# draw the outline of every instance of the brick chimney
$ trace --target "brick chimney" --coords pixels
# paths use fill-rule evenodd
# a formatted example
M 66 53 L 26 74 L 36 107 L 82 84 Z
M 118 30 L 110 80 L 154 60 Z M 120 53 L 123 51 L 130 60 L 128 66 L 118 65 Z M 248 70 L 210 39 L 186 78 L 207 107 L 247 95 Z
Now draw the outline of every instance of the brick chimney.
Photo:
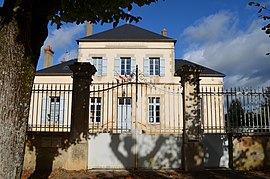
M 92 35 L 93 28 L 93 24 L 90 22 L 86 22 L 86 36 L 88 36 Z
M 46 68 L 52 66 L 53 63 L 54 53 L 51 46 L 49 45 L 45 48 L 44 49 L 44 57 L 43 68 Z
M 167 30 L 165 28 L 161 31 L 161 35 L 166 37 L 167 35 Z

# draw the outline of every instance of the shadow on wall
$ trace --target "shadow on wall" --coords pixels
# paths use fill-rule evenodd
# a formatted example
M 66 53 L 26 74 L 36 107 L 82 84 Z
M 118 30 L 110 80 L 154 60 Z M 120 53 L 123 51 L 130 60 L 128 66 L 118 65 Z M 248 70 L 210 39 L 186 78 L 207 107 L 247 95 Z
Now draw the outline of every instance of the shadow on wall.
M 35 169 L 33 173 L 29 177 L 29 179 L 34 178 L 46 178 L 50 175 L 53 168 L 53 163 L 56 157 L 60 155 L 62 155 L 58 152 L 62 150 L 68 150 L 66 149 L 70 146 L 66 143 L 68 141 L 69 135 L 67 134 L 57 134 L 56 136 L 42 135 L 28 135 L 28 138 L 26 144 L 27 145 L 26 150 L 24 165 L 27 167 L 28 166 Z
M 152 136 L 143 134 L 138 136 L 136 141 L 133 135 L 126 135 L 124 138 L 120 135 L 111 135 L 111 141 L 110 146 L 112 151 L 117 158 L 122 164 L 122 165 L 126 167 L 130 166 L 130 159 L 133 158 L 134 163 L 134 167 L 143 168 L 154 169 L 169 168 L 173 169 L 174 168 L 180 168 L 181 164 L 181 147 L 180 143 L 181 143 L 177 137 L 173 135 L 156 135 Z M 118 147 L 122 145 L 122 150 Z M 134 149 L 138 151 L 135 154 Z M 136 149 L 135 149 L 135 145 L 137 145 Z
M 204 148 L 205 155 L 204 156 L 204 163 L 205 167 L 224 167 L 228 168 L 229 166 L 229 156 L 228 139 L 226 135 L 220 134 L 205 134 L 202 140 L 202 141 Z
M 234 136 L 233 141 L 233 165 L 234 169 L 241 170 L 262 169 L 269 169 L 270 167 L 270 139 L 269 135 L 259 135 L 257 136 Z
M 140 134 L 136 136 L 131 134 L 107 134 L 103 133 L 96 136 L 91 136 L 89 142 L 89 167 L 94 168 L 102 166 L 104 168 L 119 168 L 132 169 L 136 168 L 149 169 L 164 169 L 168 168 L 173 169 L 179 169 L 181 166 L 181 152 L 182 140 L 179 136 L 173 135 L 152 135 Z

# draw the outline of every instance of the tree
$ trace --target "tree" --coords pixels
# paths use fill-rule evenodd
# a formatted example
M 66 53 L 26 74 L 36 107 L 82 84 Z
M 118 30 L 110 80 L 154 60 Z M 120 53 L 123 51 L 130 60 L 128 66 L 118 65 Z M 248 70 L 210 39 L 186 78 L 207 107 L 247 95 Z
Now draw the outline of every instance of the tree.
M 227 126 L 231 129 L 237 128 L 243 126 L 244 111 L 242 107 L 241 103 L 237 98 L 236 100 L 232 100 L 228 109 L 228 113 L 226 115 Z
M 31 94 L 31 90 L 38 59 L 41 47 L 48 34 L 47 26 L 49 21 L 56 24 L 59 29 L 63 22 L 75 22 L 78 24 L 87 21 L 94 23 L 112 23 L 115 27 L 119 22 L 120 19 L 125 20 L 130 22 L 134 21 L 138 21 L 142 18 L 134 16 L 128 13 L 132 9 L 134 5 L 142 6 L 150 4 L 158 0 L 91 0 L 93 1 L 79 0 L 74 1 L 66 0 L 5 0 L 3 5 L 0 9 L 0 102 L 0 178 L 20 178 L 22 170 L 26 131 Z
M 263 31 L 265 31 L 265 33 L 269 35 L 270 38 L 270 17 L 269 12 L 270 10 L 263 4 L 262 4 L 255 2 L 249 2 L 248 4 L 251 6 L 255 6 L 259 8 L 258 13 L 260 18 L 262 18 L 266 23 L 262 28 Z M 270 55 L 269 51 L 267 54 L 266 52 L 266 55 Z M 268 13 L 268 14 L 266 13 L 267 11 Z

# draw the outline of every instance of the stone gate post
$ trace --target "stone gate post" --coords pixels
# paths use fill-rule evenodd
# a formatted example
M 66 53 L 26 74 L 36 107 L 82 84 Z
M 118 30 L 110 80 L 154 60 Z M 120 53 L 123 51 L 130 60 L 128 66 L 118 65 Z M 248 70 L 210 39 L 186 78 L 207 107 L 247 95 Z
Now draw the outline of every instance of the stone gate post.
M 202 70 L 195 66 L 183 66 L 176 74 L 181 77 L 181 84 L 183 88 L 182 96 L 183 98 L 183 117 L 184 121 L 183 128 L 183 135 L 182 158 L 182 162 L 184 171 L 199 170 L 203 170 L 204 166 L 204 160 L 203 162 L 204 154 L 203 147 L 201 141 L 201 131 L 200 108 L 199 85 L 200 78 L 199 80 L 199 75 Z
M 90 85 L 92 81 L 92 76 L 95 74 L 96 70 L 94 66 L 89 63 L 87 63 L 75 62 L 75 63 L 69 66 L 73 73 L 73 90 L 72 99 L 71 120 L 71 132 L 70 134 L 71 138 L 71 142 L 77 142 L 87 138 L 88 131 L 89 125 L 89 95 Z
M 89 117 L 89 90 L 92 79 L 92 77 L 96 71 L 95 67 L 89 63 L 82 63 L 76 62 L 68 67 L 73 71 L 73 88 L 72 99 L 71 120 L 70 141 L 70 145 L 65 156 L 65 163 L 63 167 L 68 170 L 84 170 L 88 169 L 88 142 L 87 137 L 88 139 Z

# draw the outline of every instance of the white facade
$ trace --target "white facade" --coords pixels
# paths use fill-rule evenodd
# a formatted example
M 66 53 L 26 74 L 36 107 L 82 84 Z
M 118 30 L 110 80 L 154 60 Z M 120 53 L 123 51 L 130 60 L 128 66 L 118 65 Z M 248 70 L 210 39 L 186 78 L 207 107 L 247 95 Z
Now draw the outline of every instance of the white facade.
M 144 133 L 174 133 L 181 133 L 183 126 L 183 113 L 180 78 L 175 76 L 175 62 L 174 41 L 129 41 L 90 41 L 85 40 L 78 43 L 78 62 L 89 62 L 95 66 L 97 71 L 93 78 L 91 88 L 94 92 L 97 89 L 107 89 L 101 84 L 116 83 L 125 83 L 126 85 L 119 90 L 90 93 L 90 104 L 89 108 L 90 112 L 89 127 L 99 132 L 118 132 L 123 130 L 130 131 L 135 128 L 140 130 Z M 35 84 L 72 84 L 72 76 L 38 75 L 35 79 Z M 219 121 L 214 123 L 210 122 L 206 115 L 209 111 L 205 107 L 206 105 L 216 105 L 218 109 L 223 109 L 223 103 L 221 98 L 214 102 L 202 101 L 204 103 L 202 111 L 203 124 L 212 125 L 219 125 L 220 128 L 224 128 L 223 115 L 217 116 L 214 120 Z M 201 76 L 200 87 L 223 88 L 223 76 Z M 31 106 L 29 123 L 33 125 L 38 124 L 33 118 L 42 118 L 42 101 L 40 105 L 34 104 Z M 70 94 L 47 92 L 49 96 L 65 96 L 64 101 L 65 106 L 64 113 L 67 115 L 62 115 L 68 123 L 71 109 L 65 109 L 71 107 L 70 102 L 66 98 L 70 99 Z M 138 82 L 142 83 L 136 95 L 135 86 L 121 79 L 134 78 L 137 64 L 140 78 Z M 33 108 L 37 108 L 37 112 L 33 112 Z M 32 96 L 32 101 L 36 100 Z M 137 102 L 135 99 L 137 94 Z

